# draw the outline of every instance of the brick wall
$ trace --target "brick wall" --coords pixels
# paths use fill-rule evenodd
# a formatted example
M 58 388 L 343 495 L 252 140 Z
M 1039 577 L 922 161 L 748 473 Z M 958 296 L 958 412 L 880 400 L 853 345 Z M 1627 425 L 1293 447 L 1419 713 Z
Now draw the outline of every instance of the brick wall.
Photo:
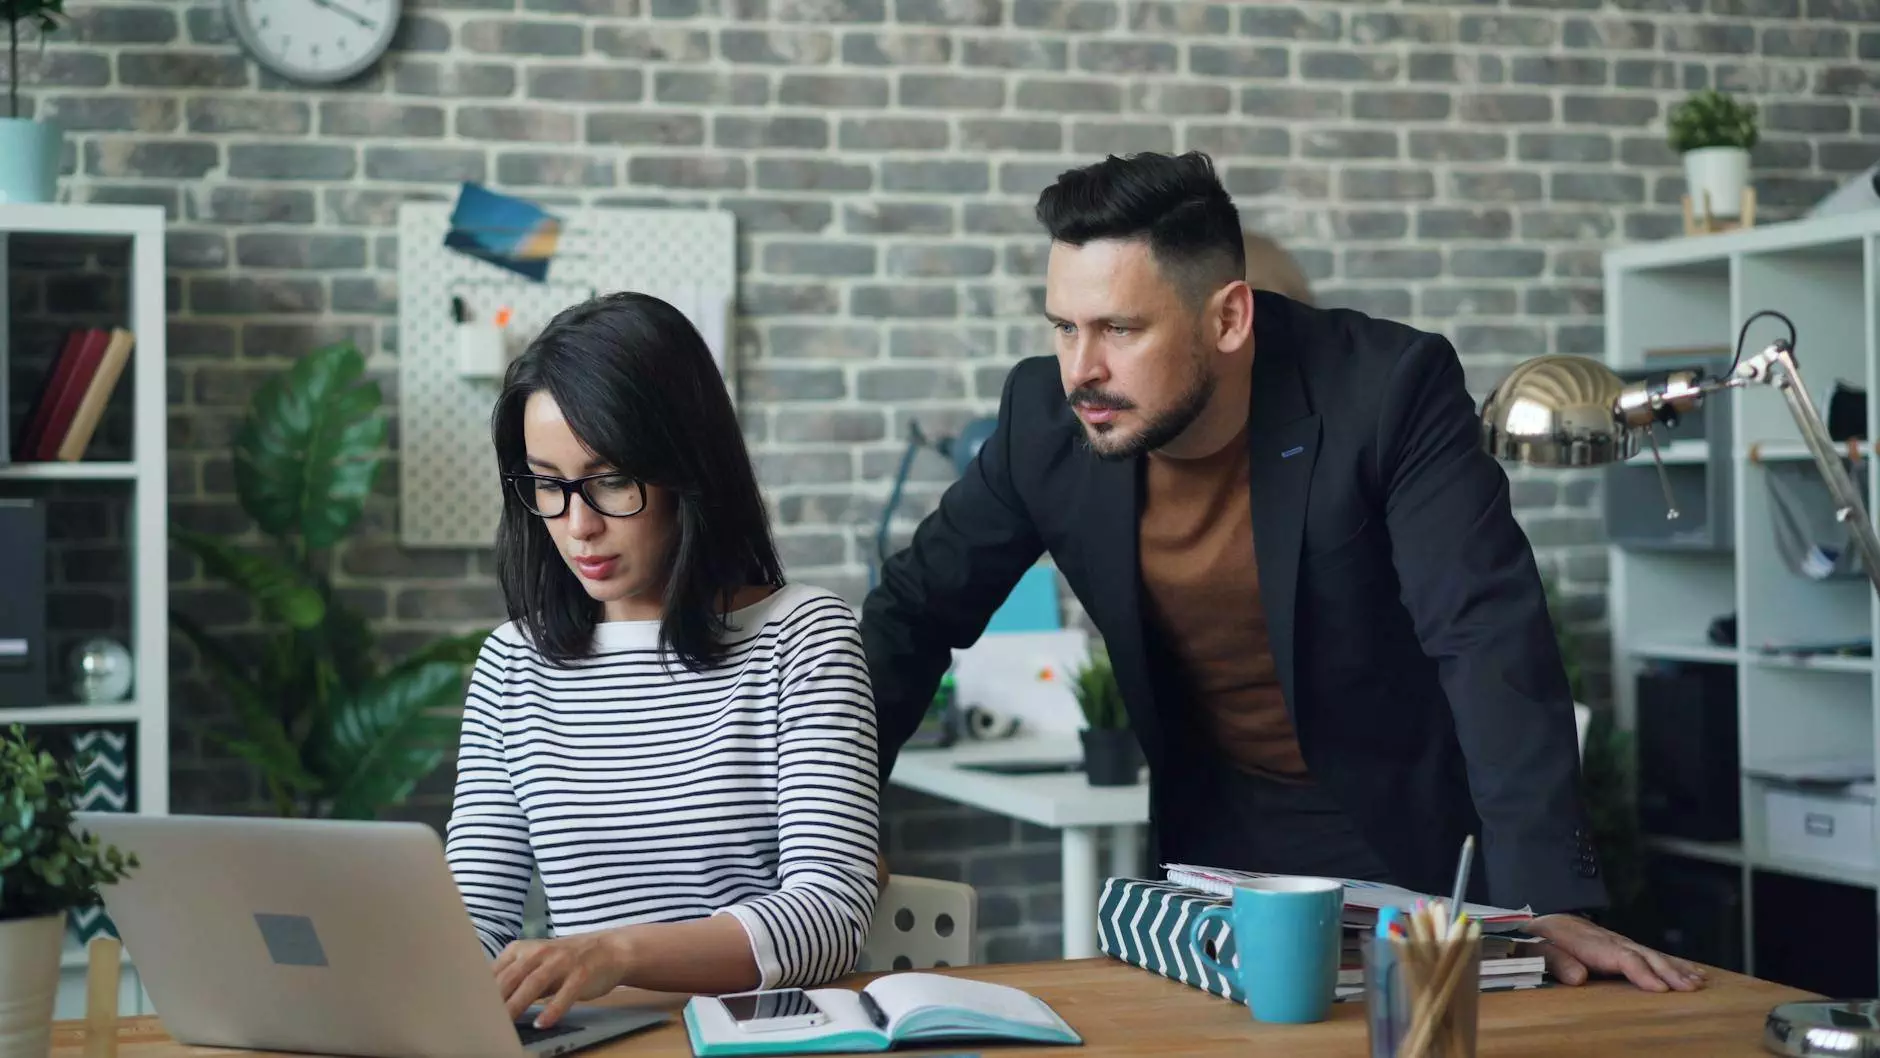
M 25 53 L 28 107 L 72 127 L 71 190 L 77 201 L 161 203 L 172 217 L 171 444 L 176 520 L 197 527 L 238 530 L 226 448 L 232 424 L 258 373 L 337 335 L 357 338 L 389 384 L 396 355 L 393 212 L 403 197 L 446 198 L 466 178 L 554 202 L 718 204 L 740 215 L 742 407 L 792 575 L 860 597 L 873 525 L 910 419 L 933 433 L 992 407 L 1008 364 L 1047 345 L 1037 312 L 1044 253 L 1028 211 L 1037 191 L 1061 169 L 1116 151 L 1199 148 L 1215 154 L 1248 222 L 1292 244 L 1324 298 L 1446 331 L 1465 355 L 1477 393 L 1519 356 L 1601 349 L 1600 248 L 1677 232 L 1681 175 L 1661 136 L 1664 110 L 1687 90 L 1712 85 L 1748 93 L 1765 104 L 1768 133 L 1755 161 L 1764 217 L 1792 215 L 1880 155 L 1880 0 L 1517 0 L 1471 3 L 1188 4 L 1062 0 L 413 0 L 395 54 L 355 85 L 309 90 L 258 72 L 234 46 L 217 3 L 74 2 L 75 29 Z M 897 799 L 891 843 L 900 865 L 980 883 L 989 955 L 1003 958 L 1055 951 L 1056 858 L 1049 834 L 910 797 Z M 395 544 L 395 463 L 363 533 L 342 557 L 346 582 L 392 634 L 410 639 L 499 615 L 487 553 L 401 551 Z M 1600 645 L 1605 571 L 1590 480 L 1516 475 L 1520 513 L 1546 565 L 1563 576 L 1573 622 Z M 174 798 L 179 809 L 241 810 L 255 801 L 255 784 L 200 737 L 219 714 L 179 660 Z M 181 565 L 175 604 L 211 619 L 242 622 L 248 615 Z M 906 514 L 927 510 L 948 476 L 939 458 L 921 459 Z

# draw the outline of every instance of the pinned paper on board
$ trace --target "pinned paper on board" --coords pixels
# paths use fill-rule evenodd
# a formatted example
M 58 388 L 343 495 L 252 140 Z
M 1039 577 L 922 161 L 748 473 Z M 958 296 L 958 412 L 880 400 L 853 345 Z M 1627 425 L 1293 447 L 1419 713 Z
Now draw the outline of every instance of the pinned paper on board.
M 562 220 L 527 200 L 494 192 L 474 182 L 464 182 L 452 213 L 444 245 L 541 283 L 546 278 L 549 265 L 558 249 L 563 228 Z

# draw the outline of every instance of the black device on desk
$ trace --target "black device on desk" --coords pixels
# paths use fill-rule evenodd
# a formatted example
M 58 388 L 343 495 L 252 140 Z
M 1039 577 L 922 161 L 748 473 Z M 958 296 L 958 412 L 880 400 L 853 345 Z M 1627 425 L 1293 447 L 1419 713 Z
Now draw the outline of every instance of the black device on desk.
M 35 707 L 47 704 L 48 665 L 46 636 L 45 511 L 36 500 L 0 498 L 0 584 L 6 584 L 6 604 L 0 607 L 0 707 Z
M 1073 773 L 1082 771 L 1084 767 L 1082 760 L 1000 760 L 960 763 L 955 765 L 958 769 L 1001 775 L 1028 775 Z

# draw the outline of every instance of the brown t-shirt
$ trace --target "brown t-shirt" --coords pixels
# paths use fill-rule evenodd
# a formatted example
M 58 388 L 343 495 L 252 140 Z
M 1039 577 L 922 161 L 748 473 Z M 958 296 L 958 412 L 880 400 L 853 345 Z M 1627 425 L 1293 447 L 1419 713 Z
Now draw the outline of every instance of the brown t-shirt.
M 1275 777 L 1304 780 L 1307 772 L 1279 685 L 1260 599 L 1251 512 L 1248 439 L 1245 430 L 1216 454 L 1190 461 L 1152 454 L 1147 461 L 1144 501 L 1139 522 L 1140 569 L 1150 615 L 1180 663 L 1188 702 L 1203 730 L 1234 762 L 1247 770 Z

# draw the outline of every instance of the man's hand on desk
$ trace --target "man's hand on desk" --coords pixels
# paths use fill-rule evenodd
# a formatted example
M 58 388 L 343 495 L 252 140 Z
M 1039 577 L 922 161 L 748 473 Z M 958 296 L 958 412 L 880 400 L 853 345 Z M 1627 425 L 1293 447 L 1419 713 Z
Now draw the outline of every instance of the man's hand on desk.
M 511 943 L 498 957 L 492 967 L 512 1020 L 520 1018 L 530 1005 L 548 996 L 548 1000 L 536 1023 L 541 1028 L 552 1026 L 577 1002 L 596 999 L 612 991 L 629 971 L 624 934 L 619 930 L 606 930 L 547 940 L 524 940 Z
M 1576 915 L 1556 914 L 1537 917 L 1525 927 L 1528 933 L 1543 938 L 1542 948 L 1549 971 L 1561 982 L 1573 986 L 1584 983 L 1591 973 L 1622 974 L 1643 991 L 1693 991 L 1703 986 L 1704 972 L 1692 963 L 1652 950 Z

